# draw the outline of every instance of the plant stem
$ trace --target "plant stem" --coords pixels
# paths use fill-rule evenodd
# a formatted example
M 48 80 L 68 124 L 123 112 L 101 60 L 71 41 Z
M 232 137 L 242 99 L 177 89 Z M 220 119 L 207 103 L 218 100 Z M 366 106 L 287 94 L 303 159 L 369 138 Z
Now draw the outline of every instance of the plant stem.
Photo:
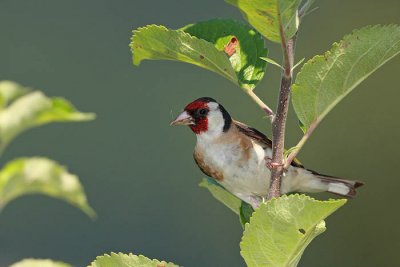
M 285 163 L 284 168 L 285 169 L 287 169 L 290 165 L 306 142 L 309 138 L 312 133 L 318 124 L 319 122 L 319 120 L 315 121 L 317 122 L 312 123 L 305 133 L 304 135 L 292 151 L 288 156 Z
M 249 89 L 244 91 L 258 104 L 260 108 L 264 110 L 267 115 L 268 119 L 269 118 L 272 122 L 275 116 L 275 115 L 272 109 L 263 102 L 253 91 L 254 90 Z
M 281 194 L 281 180 L 284 169 L 284 144 L 286 123 L 288 111 L 292 80 L 292 68 L 294 60 L 294 52 L 296 40 L 296 35 L 287 41 L 282 26 L 280 28 L 281 42 L 283 54 L 283 63 L 284 69 L 282 74 L 280 90 L 278 101 L 278 105 L 276 114 L 272 122 L 272 140 L 273 144 L 272 149 L 272 157 L 270 165 L 271 167 L 271 178 L 268 199 L 279 197 Z

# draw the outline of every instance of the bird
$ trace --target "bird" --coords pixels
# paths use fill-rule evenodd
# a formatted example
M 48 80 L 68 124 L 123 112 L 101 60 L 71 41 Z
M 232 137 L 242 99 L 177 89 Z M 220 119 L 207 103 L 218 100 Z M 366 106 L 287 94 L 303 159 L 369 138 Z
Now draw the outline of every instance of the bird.
M 270 162 L 272 155 L 272 141 L 265 135 L 256 129 L 233 119 L 223 106 L 211 97 L 201 97 L 189 103 L 170 125 L 185 125 L 190 127 L 197 139 L 193 155 L 195 162 L 203 173 L 213 179 L 228 191 L 243 201 L 249 204 L 255 209 L 263 202 L 268 194 L 271 175 L 271 167 Z M 320 174 L 303 166 L 296 158 L 285 171 L 281 183 L 281 195 L 293 192 L 305 193 L 329 192 L 344 197 L 351 198 L 356 195 L 356 188 L 364 184 L 359 181 L 349 180 L 327 175 Z

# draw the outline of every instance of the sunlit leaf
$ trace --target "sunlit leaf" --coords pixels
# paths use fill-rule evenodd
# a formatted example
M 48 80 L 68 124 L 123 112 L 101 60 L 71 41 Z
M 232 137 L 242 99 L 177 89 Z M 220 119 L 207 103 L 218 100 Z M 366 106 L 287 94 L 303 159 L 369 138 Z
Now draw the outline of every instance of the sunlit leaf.
M 55 261 L 48 259 L 25 259 L 21 261 L 13 264 L 9 267 L 71 267 L 73 266 L 62 262 Z
M 29 92 L 29 89 L 18 84 L 12 81 L 0 81 L 0 110 L 2 109 L 15 99 Z
M 224 51 L 228 56 L 234 70 L 237 76 L 237 79 L 241 87 L 247 89 L 253 89 L 262 78 L 265 71 L 266 63 L 259 57 L 266 57 L 268 52 L 264 45 L 264 40 L 260 34 L 246 24 L 230 19 L 215 19 L 207 21 L 201 22 L 185 26 L 182 30 L 196 37 L 211 42 L 220 51 Z
M 89 216 L 94 217 L 95 213 L 88 203 L 82 186 L 77 176 L 68 172 L 66 168 L 51 160 L 44 158 L 36 157 L 38 158 L 22 158 L 16 159 L 8 163 L 4 168 L 0 170 L 0 208 L 4 207 L 12 200 L 18 197 L 28 194 L 42 194 L 61 199 L 79 208 Z
M 9 105 L 4 107 L 4 109 L 0 111 L 0 151 L 4 149 L 7 144 L 15 137 L 22 132 L 30 128 L 52 122 L 86 121 L 94 118 L 94 114 L 90 113 L 82 113 L 78 111 L 67 101 L 61 98 L 49 98 L 39 91 L 35 91 L 25 94 L 21 93 L 25 89 L 18 89 L 13 91 L 14 93 L 13 97 L 8 97 L 4 98 Z M 1 92 L 1 83 L 0 86 L 0 96 Z M 11 99 L 15 100 L 9 103 Z M 12 86 L 7 87 L 12 89 Z M 21 97 L 16 98 L 17 95 Z
M 115 253 L 111 253 L 111 255 L 106 254 L 102 256 L 98 256 L 92 263 L 89 267 L 177 267 L 179 266 L 172 263 L 168 263 L 164 261 L 152 260 L 142 255 L 137 256 L 132 254 Z
M 289 267 L 293 267 L 297 266 L 302 254 L 309 243 L 317 236 L 326 230 L 324 219 L 347 202 L 343 199 L 338 200 L 320 201 L 316 200 L 304 195 L 295 194 L 274 199 L 262 204 L 253 214 L 250 220 L 250 223 L 246 224 L 244 234 L 240 245 L 241 249 L 241 254 L 249 267 L 282 266 Z
M 322 55 L 316 56 L 310 60 L 304 65 L 299 73 L 293 86 L 292 102 L 297 115 L 299 119 L 307 130 L 311 125 L 316 125 L 326 116 L 328 112 L 358 85 L 372 73 L 389 60 L 400 53 L 400 27 L 396 25 L 382 26 L 378 25 L 376 26 L 370 26 L 354 31 L 352 34 L 345 36 L 343 40 L 334 44 L 331 50 Z
M 217 73 L 223 76 L 234 83 L 238 84 L 236 73 L 232 67 L 228 57 L 224 52 L 217 50 L 213 44 L 204 40 L 193 36 L 181 30 L 170 30 L 163 26 L 151 25 L 135 30 L 130 45 L 133 55 L 133 63 L 138 66 L 143 59 L 159 59 L 179 61 L 193 64 Z
M 228 3 L 240 9 L 242 13 L 248 22 L 263 35 L 270 40 L 276 42 L 281 42 L 280 25 L 282 25 L 283 30 L 287 38 L 292 37 L 297 31 L 299 22 L 298 17 L 298 8 L 302 0 L 224 0 Z
M 203 187 L 209 190 L 212 195 L 218 200 L 230 209 L 237 214 L 240 215 L 241 200 L 226 190 L 221 186 L 213 180 L 210 178 L 203 178 L 201 183 L 198 186 Z

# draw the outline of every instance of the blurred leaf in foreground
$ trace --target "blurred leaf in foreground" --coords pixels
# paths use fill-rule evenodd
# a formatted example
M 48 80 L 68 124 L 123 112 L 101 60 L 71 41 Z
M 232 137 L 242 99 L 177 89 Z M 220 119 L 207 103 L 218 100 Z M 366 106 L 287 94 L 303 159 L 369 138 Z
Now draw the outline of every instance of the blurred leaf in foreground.
M 15 99 L 29 92 L 30 90 L 31 89 L 22 86 L 12 81 L 0 81 L 0 108 L 2 109 Z
M 90 217 L 95 217 L 95 212 L 89 205 L 82 186 L 77 176 L 70 173 L 64 167 L 53 161 L 46 158 L 22 158 L 16 159 L 8 163 L 4 168 L 0 170 L 0 208 L 4 207 L 12 200 L 23 195 L 30 194 L 42 194 L 61 199 L 79 208 Z
M 0 111 L 0 151 L 2 151 L 12 139 L 22 132 L 30 128 L 52 122 L 85 121 L 94 119 L 94 114 L 90 113 L 82 113 L 76 110 L 67 100 L 60 98 L 49 98 L 39 91 L 28 92 L 28 89 L 11 82 L 0 82 L 0 100 L 3 105 Z
M 89 267 L 177 267 L 179 266 L 172 263 L 168 263 L 164 261 L 152 260 L 142 255 L 136 256 L 138 255 L 129 254 L 117 253 L 111 253 L 111 255 L 106 254 L 102 256 L 98 256 L 92 263 Z
M 251 267 L 277 266 L 296 267 L 302 254 L 309 243 L 317 236 L 326 230 L 324 219 L 346 203 L 345 199 L 323 201 L 319 201 L 304 195 L 295 194 L 287 196 L 285 195 L 262 204 L 253 214 L 249 223 L 245 225 L 245 229 L 240 246 L 242 255 L 247 265 Z
M 23 260 L 18 262 L 11 265 L 10 267 L 71 267 L 73 266 L 62 262 L 55 261 L 47 259 L 25 259 Z

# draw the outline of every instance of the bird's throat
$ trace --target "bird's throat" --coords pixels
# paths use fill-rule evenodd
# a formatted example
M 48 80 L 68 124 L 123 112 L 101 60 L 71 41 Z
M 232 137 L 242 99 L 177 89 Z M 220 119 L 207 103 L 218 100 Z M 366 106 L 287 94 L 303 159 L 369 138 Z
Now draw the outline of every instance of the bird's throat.
M 190 125 L 190 127 L 195 134 L 198 135 L 202 133 L 207 131 L 208 129 L 208 121 L 207 117 L 205 117 L 198 120 L 195 125 Z

